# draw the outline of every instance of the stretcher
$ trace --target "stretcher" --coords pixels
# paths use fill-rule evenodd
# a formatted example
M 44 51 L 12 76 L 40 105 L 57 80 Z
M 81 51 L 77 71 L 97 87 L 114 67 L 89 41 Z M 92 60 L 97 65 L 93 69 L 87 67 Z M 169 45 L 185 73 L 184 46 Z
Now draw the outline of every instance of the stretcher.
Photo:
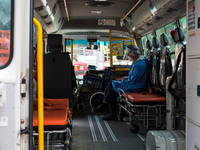
M 54 147 L 65 147 L 66 150 L 68 146 L 71 138 L 71 128 L 72 130 L 71 122 L 72 118 L 70 109 L 69 104 L 69 100 L 67 99 L 44 99 L 44 132 L 46 136 L 46 144 L 47 150 L 49 149 L 50 144 L 50 135 L 53 134 L 62 134 L 63 138 L 62 138 L 60 143 L 56 142 L 58 144 L 54 145 L 52 140 L 51 142 L 51 146 Z M 37 135 L 38 127 L 38 111 L 35 109 L 33 112 L 33 128 L 35 132 L 35 135 Z M 34 99 L 34 105 L 36 105 L 37 99 Z
M 165 112 L 166 102 L 166 97 L 163 96 L 158 94 L 153 94 L 133 93 L 125 93 L 122 89 L 118 89 L 118 92 L 120 97 L 118 100 L 119 104 L 119 108 L 120 120 L 123 120 L 124 114 L 124 112 L 128 113 L 130 124 L 132 121 L 132 117 L 135 116 L 139 118 L 139 119 L 143 121 L 143 125 L 148 128 L 151 127 L 159 128 L 162 124 L 162 121 L 165 115 L 161 112 Z M 139 128 L 137 131 L 134 132 L 138 132 Z

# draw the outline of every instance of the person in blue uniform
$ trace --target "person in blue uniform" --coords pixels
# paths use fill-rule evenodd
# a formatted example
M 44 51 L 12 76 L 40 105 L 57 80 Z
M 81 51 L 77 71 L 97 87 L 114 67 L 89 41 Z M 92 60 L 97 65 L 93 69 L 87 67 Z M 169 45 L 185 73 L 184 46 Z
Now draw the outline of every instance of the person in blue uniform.
M 105 116 L 102 117 L 103 120 L 117 120 L 116 109 L 116 99 L 118 96 L 117 88 L 118 89 L 119 88 L 126 92 L 143 92 L 148 90 L 148 82 L 149 78 L 148 77 L 149 73 L 147 60 L 142 58 L 140 55 L 140 52 L 138 47 L 134 45 L 128 45 L 126 49 L 126 53 L 129 60 L 133 62 L 128 73 L 128 76 L 123 78 L 118 78 L 120 79 L 113 80 L 109 83 L 104 92 L 104 99 L 102 104 L 100 105 L 95 109 L 94 108 L 94 112 L 100 112 L 105 110 L 107 106 L 108 108 L 109 106 L 109 114 Z

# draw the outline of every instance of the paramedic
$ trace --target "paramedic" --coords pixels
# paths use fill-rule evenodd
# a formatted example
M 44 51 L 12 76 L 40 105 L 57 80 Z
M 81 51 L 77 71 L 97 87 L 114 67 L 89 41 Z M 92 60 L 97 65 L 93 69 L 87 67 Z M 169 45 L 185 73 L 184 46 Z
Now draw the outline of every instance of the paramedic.
M 102 104 L 100 105 L 95 109 L 94 108 L 94 112 L 101 112 L 105 110 L 107 106 L 109 109 L 109 114 L 105 116 L 102 117 L 103 120 L 117 120 L 116 109 L 116 99 L 118 96 L 117 88 L 118 89 L 119 88 L 123 90 L 125 92 L 143 92 L 148 90 L 148 71 L 148 64 L 146 59 L 141 58 L 139 48 L 136 46 L 132 45 L 128 45 L 126 49 L 126 53 L 129 60 L 132 61 L 133 61 L 132 66 L 131 66 L 127 77 L 116 79 L 118 80 L 113 80 L 109 83 L 104 92 L 104 99 Z

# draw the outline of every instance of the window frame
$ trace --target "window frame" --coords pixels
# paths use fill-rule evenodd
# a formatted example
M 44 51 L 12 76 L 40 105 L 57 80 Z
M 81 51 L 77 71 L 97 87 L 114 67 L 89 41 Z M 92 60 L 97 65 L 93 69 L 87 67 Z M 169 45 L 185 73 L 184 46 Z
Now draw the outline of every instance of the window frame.
M 11 2 L 11 13 L 10 28 L 10 54 L 9 59 L 6 64 L 5 64 L 2 66 L 0 66 L 0 70 L 3 69 L 4 69 L 9 66 L 12 61 L 14 52 L 13 48 L 14 46 L 14 41 L 13 43 L 14 39 L 14 0 L 10 0 Z

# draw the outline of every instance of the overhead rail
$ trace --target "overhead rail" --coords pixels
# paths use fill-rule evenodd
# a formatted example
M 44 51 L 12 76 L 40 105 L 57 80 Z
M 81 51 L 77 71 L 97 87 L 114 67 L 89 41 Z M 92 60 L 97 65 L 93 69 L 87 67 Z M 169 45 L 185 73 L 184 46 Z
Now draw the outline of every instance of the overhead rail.
M 71 50 L 70 55 L 71 53 L 71 61 L 73 66 L 73 39 L 69 39 L 65 39 L 65 50 L 66 48 L 66 41 L 68 41 L 66 40 L 71 41 Z
M 129 12 L 120 19 L 121 22 L 133 11 L 142 0 L 139 0 L 130 10 Z
M 64 0 L 64 4 L 67 17 L 69 23 L 70 20 L 68 11 L 67 4 L 66 0 Z
M 43 118 L 44 114 L 43 109 L 44 106 L 43 101 L 43 32 L 42 27 L 38 20 L 34 18 L 33 19 L 33 23 L 36 25 L 37 29 L 37 60 L 38 64 L 37 71 L 38 89 L 38 129 L 39 137 L 38 141 L 39 145 L 39 150 L 44 150 L 44 127 Z

